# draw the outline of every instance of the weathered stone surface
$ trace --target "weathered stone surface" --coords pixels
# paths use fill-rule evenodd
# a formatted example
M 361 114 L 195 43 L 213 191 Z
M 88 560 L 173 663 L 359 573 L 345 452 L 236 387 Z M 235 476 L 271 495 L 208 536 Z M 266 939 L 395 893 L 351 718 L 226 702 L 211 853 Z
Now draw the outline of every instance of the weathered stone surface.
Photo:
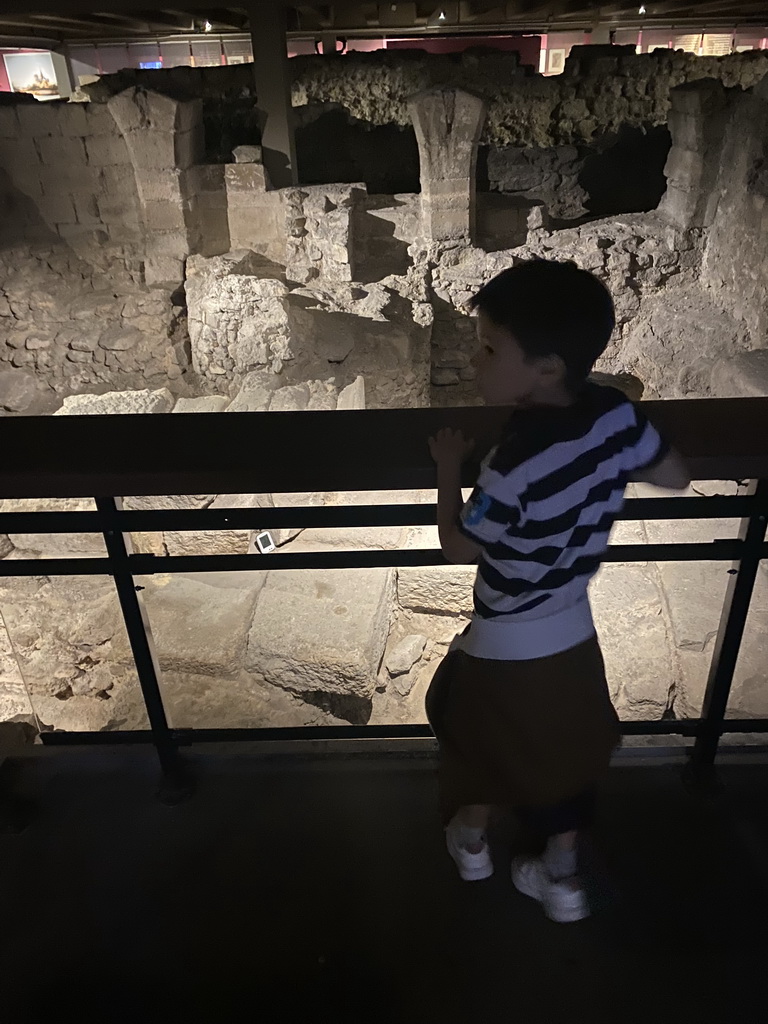
M 97 533 L 88 533 L 76 534 L 60 533 L 58 534 L 11 534 L 10 539 L 14 547 L 23 552 L 26 557 L 68 557 L 105 556 L 106 552 L 103 537 Z M 54 499 L 35 498 L 31 499 L 0 499 L 0 511 L 11 512 L 59 512 L 92 511 L 95 507 L 93 500 L 85 498 L 66 498 Z
M 470 240 L 474 235 L 477 147 L 485 117 L 485 105 L 482 99 L 458 89 L 436 89 L 417 94 L 408 103 L 419 147 L 422 191 L 421 205 L 423 234 L 426 238 L 434 240 Z
M 22 370 L 0 370 L 0 407 L 11 412 L 24 412 L 31 406 L 39 395 L 39 387 L 34 377 L 30 374 Z
M 235 163 L 262 163 L 262 146 L 241 145 L 233 149 L 232 153 Z
M 174 531 L 168 531 L 163 535 L 169 555 L 206 554 L 247 554 L 250 548 L 252 537 L 260 528 L 256 521 L 254 527 L 248 530 Z M 207 507 L 214 509 L 256 509 L 273 507 L 273 501 L 270 495 L 254 494 L 218 495 Z M 279 531 L 275 531 L 278 540 L 283 540 Z
M 230 400 L 224 396 L 214 395 L 212 396 L 203 396 L 195 398 L 180 398 L 177 402 L 173 410 L 174 413 L 191 413 L 220 412 L 225 411 L 230 404 Z
M 341 390 L 338 397 L 337 410 L 361 410 L 365 409 L 365 382 L 363 376 L 358 376 L 355 381 Z
M 606 670 L 612 697 L 621 717 L 629 719 L 659 719 L 671 705 L 678 673 L 665 613 L 662 590 L 654 567 L 629 564 L 604 565 L 591 585 L 590 594 L 598 633 L 606 662 Z
M 418 634 L 408 634 L 387 652 L 384 663 L 388 673 L 392 677 L 400 676 L 410 671 L 412 667 L 419 659 L 424 651 L 426 644 L 426 637 Z
M 65 398 L 63 406 L 54 415 L 95 415 L 136 413 L 134 414 L 165 413 L 172 411 L 174 401 L 173 396 L 165 387 L 154 391 L 146 390 L 127 392 L 113 392 L 101 395 L 75 395 Z
M 13 551 L 14 547 L 13 543 L 8 536 L 4 534 L 0 534 L 0 558 L 4 558 Z
M 397 595 L 400 606 L 414 611 L 456 616 L 460 614 L 470 615 L 472 608 L 472 592 L 476 568 L 471 566 L 437 566 L 435 567 L 402 568 L 397 569 Z
M 197 256 L 188 261 L 189 276 L 186 285 L 193 366 L 197 372 L 209 378 L 239 381 L 250 372 L 264 367 L 279 374 L 285 361 L 293 358 L 286 301 L 287 286 L 275 276 L 280 269 L 252 253 L 239 251 L 207 260 Z
M 711 383 L 711 392 L 714 397 L 724 398 L 733 397 L 761 397 L 768 396 L 768 348 L 731 355 L 716 362 L 712 368 Z
M 293 105 L 337 103 L 353 117 L 373 125 L 396 124 L 404 127 L 409 124 L 408 101 L 417 93 L 435 87 L 461 88 L 479 94 L 489 106 L 482 141 L 496 146 L 547 147 L 588 142 L 598 133 L 616 132 L 625 124 L 639 127 L 665 123 L 669 109 L 670 89 L 686 81 L 715 78 L 728 87 L 750 88 L 766 75 L 766 58 L 759 53 L 731 54 L 718 59 L 666 49 L 638 55 L 623 48 L 607 66 L 591 59 L 590 47 L 573 47 L 563 75 L 547 77 L 523 74 L 513 53 L 485 53 L 480 59 L 472 52 L 415 60 L 386 51 L 375 53 L 351 53 L 332 67 L 312 57 L 295 57 Z
M 161 669 L 177 672 L 219 677 L 235 677 L 243 665 L 248 634 L 260 590 L 264 582 L 263 574 L 259 573 L 206 574 L 171 576 L 156 575 L 145 580 L 143 595 Z M 118 645 L 115 657 L 121 660 L 129 659 L 128 648 Z
M 261 594 L 248 645 L 247 668 L 267 682 L 297 693 L 335 695 L 369 701 L 373 693 L 387 637 L 392 601 L 392 574 L 388 569 L 336 570 L 329 573 L 306 571 L 283 571 L 271 573 Z

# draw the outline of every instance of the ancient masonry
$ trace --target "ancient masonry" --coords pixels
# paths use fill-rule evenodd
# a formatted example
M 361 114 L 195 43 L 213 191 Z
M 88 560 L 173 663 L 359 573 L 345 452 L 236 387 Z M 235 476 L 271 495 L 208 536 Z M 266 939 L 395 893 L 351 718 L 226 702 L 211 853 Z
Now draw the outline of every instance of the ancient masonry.
M 421 193 L 376 196 L 357 182 L 271 189 L 257 144 L 237 146 L 229 163 L 207 162 L 204 97 L 185 92 L 168 95 L 117 76 L 88 104 L 19 102 L 0 106 L 0 185 L 5 211 L 0 269 L 0 409 L 4 415 L 335 410 L 473 402 L 473 338 L 465 304 L 475 290 L 502 268 L 536 255 L 571 259 L 605 279 L 616 297 L 618 330 L 599 370 L 639 396 L 768 395 L 768 298 L 766 142 L 768 135 L 768 61 L 758 54 L 697 65 L 683 55 L 589 59 L 577 53 L 561 81 L 517 74 L 501 89 L 499 62 L 350 61 L 348 79 L 318 62 L 297 63 L 294 103 L 338 103 L 368 123 L 412 123 L 420 151 Z M 236 573 L 224 580 L 154 576 L 146 592 L 172 725 L 241 725 L 420 720 L 423 693 L 435 664 L 469 612 L 471 568 L 368 570 L 365 582 L 341 570 L 320 585 L 312 572 Z M 42 723 L 59 728 L 129 728 L 143 725 L 141 702 L 110 582 L 6 578 L 0 587 L 0 717 L 29 713 L 29 699 Z M 726 577 L 717 566 L 663 564 L 605 566 L 592 592 L 616 701 L 625 718 L 697 714 Z M 666 191 L 656 211 L 553 224 L 574 201 L 568 148 L 618 124 L 667 124 L 671 135 Z M 478 146 L 540 148 L 559 171 L 550 197 L 476 193 Z M 291 550 L 433 545 L 434 530 L 285 531 L 274 539 Z M 765 643 L 753 618 L 737 672 L 732 712 L 743 717 L 768 713 Z M 254 552 L 253 530 L 222 534 L 137 535 L 136 546 L 155 553 Z M 244 507 L 357 500 L 356 495 L 264 495 L 131 498 L 134 507 Z M 0 537 L 2 558 L 94 554 L 93 537 Z M 728 535 L 732 524 L 627 523 L 615 539 L 635 541 Z M 79 502 L 16 502 L 2 508 L 88 507 Z M 644 646 L 641 660 L 619 642 L 629 629 Z M 768 594 L 762 575 L 755 604 L 758 619 Z M 365 500 L 403 500 L 383 493 Z

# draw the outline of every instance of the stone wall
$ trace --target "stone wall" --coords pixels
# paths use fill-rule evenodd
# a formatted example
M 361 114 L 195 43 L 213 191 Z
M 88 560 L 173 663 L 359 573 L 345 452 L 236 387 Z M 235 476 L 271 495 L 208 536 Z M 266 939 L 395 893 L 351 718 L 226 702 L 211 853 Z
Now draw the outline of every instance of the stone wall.
M 59 102 L 41 103 L 35 102 L 0 103 L 0 195 L 5 215 L 0 227 L 5 243 L 61 238 L 84 256 L 107 246 L 132 258 L 140 252 L 143 239 L 138 193 L 129 151 L 109 109 L 105 106 Z
M 652 54 L 636 55 L 633 47 L 589 47 L 574 47 L 562 75 L 545 78 L 518 66 L 516 54 L 491 51 L 473 51 L 446 56 L 385 52 L 347 54 L 343 60 L 330 61 L 322 57 L 297 57 L 290 63 L 294 71 L 293 105 L 335 104 L 360 121 L 375 125 L 409 125 L 408 101 L 411 96 L 430 87 L 462 88 L 483 98 L 489 110 L 481 141 L 494 146 L 545 147 L 579 144 L 626 126 L 666 124 L 671 89 L 686 82 L 713 77 L 727 86 L 753 87 L 768 71 L 768 54 L 760 50 L 717 58 L 702 58 L 680 51 L 655 50 Z
M 121 260 L 104 261 L 99 268 L 81 258 L 59 241 L 50 245 L 0 250 L 0 410 L 29 413 L 49 411 L 57 396 L 81 390 L 107 390 L 114 386 L 142 388 L 148 385 L 178 384 L 187 363 L 182 339 L 177 338 L 183 321 L 183 308 L 174 305 L 169 291 L 145 289 L 138 273 L 130 274 Z
M 768 79 L 764 81 L 748 94 L 737 96 L 723 136 L 717 187 L 717 206 L 712 218 L 703 265 L 703 281 L 718 302 L 748 325 L 755 345 L 766 345 L 768 330 L 768 148 Z

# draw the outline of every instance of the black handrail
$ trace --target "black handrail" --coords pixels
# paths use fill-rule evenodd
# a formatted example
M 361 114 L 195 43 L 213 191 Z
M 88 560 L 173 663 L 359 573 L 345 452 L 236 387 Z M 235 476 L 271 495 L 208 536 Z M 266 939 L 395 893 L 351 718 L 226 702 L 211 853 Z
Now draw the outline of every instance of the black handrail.
M 0 441 L 4 454 L 0 497 L 95 497 L 96 511 L 0 512 L 0 533 L 102 533 L 106 556 L 0 560 L 0 576 L 113 575 L 151 727 L 149 732 L 44 733 L 45 743 L 153 742 L 166 778 L 173 779 L 178 770 L 178 748 L 193 741 L 428 736 L 428 726 L 319 727 L 288 729 L 174 729 L 167 723 L 150 628 L 135 577 L 153 573 L 446 564 L 440 550 L 356 550 L 254 555 L 161 556 L 131 553 L 130 532 L 284 528 L 433 525 L 437 518 L 434 503 L 178 510 L 125 510 L 116 494 L 209 494 L 434 489 L 435 477 L 425 439 L 443 424 L 456 424 L 478 440 L 478 455 L 489 448 L 510 410 L 473 408 L 330 413 L 1 418 Z M 679 734 L 695 737 L 692 762 L 702 770 L 713 765 L 723 732 L 768 732 L 768 719 L 730 720 L 724 717 L 760 559 L 768 558 L 768 399 L 646 403 L 643 407 L 688 459 L 696 479 L 754 479 L 750 494 L 691 498 L 661 497 L 628 500 L 620 520 L 739 518 L 739 535 L 710 542 L 611 545 L 605 561 L 726 561 L 733 562 L 700 720 L 622 723 L 625 734 Z M 469 465 L 464 482 L 470 485 L 477 468 Z

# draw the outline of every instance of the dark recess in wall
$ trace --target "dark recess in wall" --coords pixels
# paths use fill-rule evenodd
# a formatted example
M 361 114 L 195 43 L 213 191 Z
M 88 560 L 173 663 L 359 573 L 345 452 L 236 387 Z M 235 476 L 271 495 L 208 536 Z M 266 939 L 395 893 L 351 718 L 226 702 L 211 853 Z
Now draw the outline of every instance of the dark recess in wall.
M 412 193 L 420 191 L 418 148 L 414 130 L 390 125 L 371 127 L 351 121 L 343 110 L 330 110 L 296 130 L 297 157 L 300 183 L 309 185 L 365 182 L 370 194 L 383 194 Z
M 666 189 L 666 180 L 663 171 L 671 144 L 671 137 L 667 126 L 650 127 L 646 130 L 625 126 L 611 139 L 600 145 L 600 151 L 587 156 L 579 176 L 579 183 L 589 195 L 584 204 L 592 216 L 607 216 L 617 214 L 649 211 L 656 208 Z

